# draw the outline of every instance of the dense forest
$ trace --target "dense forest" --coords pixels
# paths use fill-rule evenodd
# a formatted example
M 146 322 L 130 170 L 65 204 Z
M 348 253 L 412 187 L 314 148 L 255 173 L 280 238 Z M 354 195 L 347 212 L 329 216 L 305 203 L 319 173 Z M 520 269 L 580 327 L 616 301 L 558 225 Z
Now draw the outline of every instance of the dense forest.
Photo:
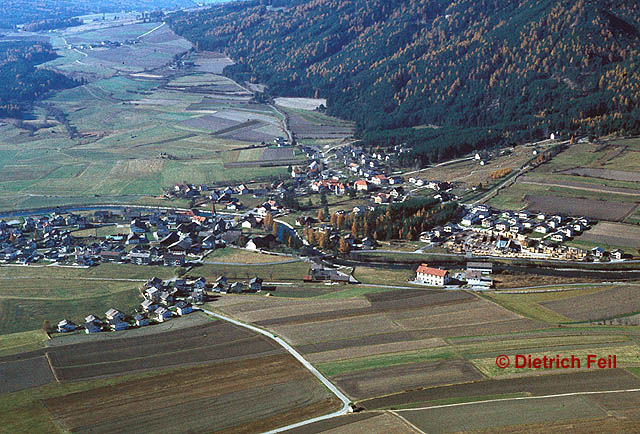
M 545 137 L 552 130 L 565 135 L 600 135 L 611 132 L 640 132 L 640 7 L 638 2 L 541 0 L 395 0 L 280 0 L 276 3 L 264 0 L 224 4 L 195 13 L 178 13 L 168 19 L 175 31 L 193 41 L 199 50 L 222 50 L 238 63 L 224 72 L 237 79 L 265 83 L 272 95 L 327 97 L 329 114 L 356 121 L 363 139 L 370 144 L 411 143 L 419 157 L 432 160 L 471 149 Z
M 31 108 L 33 103 L 44 96 L 49 91 L 76 86 L 80 83 L 54 71 L 35 67 L 39 64 L 55 58 L 57 56 L 51 46 L 47 43 L 24 41 L 14 41 L 10 42 L 0 42 L 0 98 L 0 116 L 16 117 L 20 118 Z
M 198 2 L 190 0 L 59 0 L 15 0 L 1 0 L 0 5 L 0 28 L 12 28 L 16 25 L 47 21 L 52 22 L 77 16 L 94 13 L 117 13 L 123 11 L 148 11 L 160 9 L 176 9 L 196 6 Z

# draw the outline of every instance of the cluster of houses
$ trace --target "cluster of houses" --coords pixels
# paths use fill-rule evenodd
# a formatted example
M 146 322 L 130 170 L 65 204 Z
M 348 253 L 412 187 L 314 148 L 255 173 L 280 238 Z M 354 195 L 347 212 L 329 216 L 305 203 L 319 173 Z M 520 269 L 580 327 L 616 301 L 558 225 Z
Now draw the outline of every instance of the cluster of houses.
M 175 316 L 183 316 L 193 312 L 193 303 L 202 303 L 205 299 L 206 280 L 202 277 L 192 281 L 187 281 L 183 279 L 169 280 L 164 281 L 154 276 L 146 282 L 143 289 L 144 300 L 133 315 L 128 315 L 116 309 L 112 308 L 105 312 L 103 319 L 91 314 L 85 317 L 83 328 L 87 334 L 98 333 L 106 330 L 117 331 L 125 330 L 131 327 L 142 327 L 154 323 L 164 322 Z M 58 323 L 57 330 L 61 333 L 73 331 L 79 328 L 76 324 L 66 318 Z
M 528 210 L 514 211 L 498 211 L 486 205 L 479 204 L 469 208 L 459 224 L 451 223 L 421 234 L 421 240 L 427 242 L 441 243 L 453 253 L 472 253 L 476 255 L 493 255 L 513 257 L 546 258 L 568 260 L 584 260 L 602 258 L 608 254 L 602 248 L 595 248 L 590 251 L 562 244 L 592 227 L 588 217 L 568 217 L 560 214 L 534 213 Z M 617 249 L 607 255 L 612 259 L 621 259 L 625 256 L 622 250 Z
M 255 250 L 271 249 L 279 240 L 271 234 L 264 236 L 254 235 L 248 240 L 242 236 L 242 229 L 262 227 L 263 218 L 250 213 L 236 219 L 196 210 L 154 210 L 123 208 L 109 210 L 99 210 L 90 215 L 60 214 L 53 213 L 49 216 L 27 217 L 22 220 L 0 221 L 0 262 L 28 264 L 43 260 L 61 264 L 65 263 L 81 266 L 90 266 L 100 263 L 129 263 L 139 265 L 185 266 L 189 264 L 190 258 L 195 258 L 207 251 L 242 242 L 240 246 Z M 97 236 L 97 231 L 105 227 L 110 227 L 109 235 Z M 273 212 L 280 206 L 270 201 L 264 205 Z M 74 236 L 73 232 L 80 229 L 89 230 L 82 237 Z M 122 227 L 122 233 L 118 233 L 118 227 Z M 91 229 L 97 230 L 94 236 Z

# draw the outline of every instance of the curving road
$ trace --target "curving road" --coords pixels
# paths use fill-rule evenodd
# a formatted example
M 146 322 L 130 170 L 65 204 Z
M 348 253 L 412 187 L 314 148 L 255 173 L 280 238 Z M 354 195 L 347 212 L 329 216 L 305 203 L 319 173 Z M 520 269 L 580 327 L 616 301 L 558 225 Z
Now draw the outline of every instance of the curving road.
M 257 327 L 251 325 L 234 319 L 227 316 L 204 309 L 201 311 L 209 315 L 228 322 L 238 326 L 243 327 L 265 336 L 275 341 L 294 357 L 335 395 L 342 401 L 343 405 L 341 409 L 329 414 L 308 419 L 297 423 L 282 427 L 269 431 L 263 434 L 268 434 L 277 433 L 293 429 L 316 422 L 347 414 L 350 410 L 351 400 L 345 395 L 325 377 L 298 352 L 294 348 L 281 338 L 274 334 Z

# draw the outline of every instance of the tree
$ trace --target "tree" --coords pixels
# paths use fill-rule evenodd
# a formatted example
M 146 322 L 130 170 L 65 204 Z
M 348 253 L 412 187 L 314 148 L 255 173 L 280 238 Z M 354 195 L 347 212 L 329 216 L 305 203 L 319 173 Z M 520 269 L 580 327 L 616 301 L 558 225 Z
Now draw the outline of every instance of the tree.
M 264 228 L 268 230 L 268 229 L 272 228 L 273 224 L 273 217 L 271 213 L 272 212 L 267 212 L 264 218 L 263 223 Z
M 323 222 L 325 218 L 324 210 L 323 209 L 319 209 L 317 215 L 318 220 L 321 222 Z
M 272 224 L 272 231 L 273 235 L 278 236 L 278 223 L 274 221 Z
M 343 254 L 344 255 L 346 255 L 350 253 L 350 249 L 351 247 L 349 243 L 343 238 L 345 237 L 341 237 L 339 243 L 339 252 Z

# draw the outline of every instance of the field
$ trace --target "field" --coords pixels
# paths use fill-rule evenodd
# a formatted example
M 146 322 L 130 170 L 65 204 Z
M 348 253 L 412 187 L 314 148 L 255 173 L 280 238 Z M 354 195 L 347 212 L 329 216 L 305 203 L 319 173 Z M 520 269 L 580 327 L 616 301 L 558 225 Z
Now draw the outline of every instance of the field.
M 67 432 L 112 432 L 126 426 L 126 432 L 147 432 L 152 431 L 175 432 L 211 431 L 247 432 L 262 431 L 332 411 L 339 407 L 339 402 L 291 356 L 271 340 L 242 328 L 221 321 L 209 322 L 197 326 L 131 338 L 116 337 L 106 340 L 53 347 L 18 356 L 0 358 L 0 372 L 12 376 L 11 382 L 3 382 L 0 398 L 0 415 L 8 432 Z M 167 411 L 180 413 L 181 418 L 166 418 Z M 250 409 L 238 403 L 251 402 Z
M 16 209 L 76 204 L 106 203 L 157 204 L 159 195 L 174 184 L 188 182 L 196 184 L 259 181 L 265 181 L 286 173 L 286 167 L 261 167 L 262 152 L 243 161 L 256 164 L 224 170 L 224 165 L 230 163 L 228 151 L 261 143 L 285 135 L 280 115 L 270 106 L 250 102 L 252 94 L 232 81 L 219 75 L 221 66 L 231 63 L 227 58 L 214 53 L 190 53 L 185 60 L 194 62 L 195 66 L 169 67 L 176 54 L 187 52 L 191 45 L 172 33 L 168 27 L 155 23 L 128 25 L 96 29 L 70 29 L 52 40 L 61 57 L 43 66 L 88 79 L 88 84 L 54 94 L 36 107 L 30 124 L 36 126 L 34 131 L 28 131 L 11 122 L 0 125 L 0 142 L 4 143 L 0 155 L 0 209 Z M 83 44 L 133 39 L 152 30 L 134 45 L 106 48 L 82 49 Z
M 352 136 L 355 131 L 355 127 L 353 123 L 330 117 L 319 112 L 290 107 L 291 105 L 283 109 L 289 119 L 288 123 L 289 127 L 294 133 L 298 139 L 307 142 L 319 139 L 325 141 L 340 141 Z
M 105 264 L 87 269 L 44 266 L 14 267 L 0 267 L 0 348 L 6 335 L 18 332 L 40 329 L 45 319 L 54 325 L 63 318 L 79 321 L 90 313 L 101 314 L 113 307 L 129 313 L 142 300 L 139 288 L 144 281 L 155 276 L 162 278 L 173 277 L 179 270 L 171 267 L 143 267 L 132 265 Z M 114 279 L 113 276 L 125 276 L 132 281 Z
M 533 318 L 550 323 L 562 323 L 576 321 L 593 321 L 626 315 L 640 311 L 640 290 L 635 286 L 607 286 L 603 285 L 598 287 L 570 288 L 563 291 L 514 294 L 501 294 L 500 291 L 485 295 L 490 299 L 508 308 Z
M 294 258 L 272 255 L 240 249 L 232 248 L 225 248 L 223 249 L 216 249 L 210 254 L 206 256 L 204 260 L 207 262 L 211 262 L 228 263 L 232 264 L 236 263 L 241 264 L 256 264 L 288 261 Z
M 637 182 L 640 177 L 640 154 L 638 146 L 640 139 L 612 140 L 601 143 L 580 143 L 568 145 L 550 160 L 517 179 L 515 183 L 500 190 L 488 203 L 499 208 L 518 209 L 525 207 L 532 210 L 573 215 L 582 215 L 601 220 L 637 223 L 634 213 L 640 202 L 640 191 L 637 187 Z
M 575 240 L 606 244 L 614 246 L 619 246 L 626 250 L 632 248 L 636 249 L 639 247 L 637 242 L 640 238 L 640 226 L 634 225 L 606 222 L 600 222 L 591 229 L 575 239 Z

